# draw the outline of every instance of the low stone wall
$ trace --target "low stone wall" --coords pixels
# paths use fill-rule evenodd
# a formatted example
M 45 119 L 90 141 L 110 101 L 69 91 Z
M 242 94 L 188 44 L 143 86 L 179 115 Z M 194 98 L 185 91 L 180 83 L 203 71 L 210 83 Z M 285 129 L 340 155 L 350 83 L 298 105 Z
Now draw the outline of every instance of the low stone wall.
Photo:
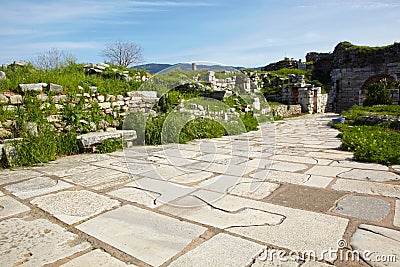
M 303 112 L 302 111 L 301 105 L 276 105 L 278 106 L 274 106 L 271 108 L 275 116 L 287 117 L 299 115 Z
M 71 103 L 74 105 L 78 103 L 82 100 L 85 102 L 84 109 L 88 110 L 92 108 L 94 103 L 97 103 L 103 116 L 112 115 L 115 119 L 126 116 L 128 112 L 134 112 L 136 111 L 149 114 L 154 114 L 153 106 L 159 99 L 156 91 L 138 91 L 128 92 L 124 95 L 105 95 L 97 93 L 97 87 L 90 87 L 91 93 L 87 93 L 77 94 L 73 96 L 69 96 L 62 94 L 62 87 L 54 84 L 45 84 L 20 84 L 19 86 L 23 92 L 29 91 L 33 91 L 37 92 L 36 98 L 43 102 L 42 109 L 47 105 L 53 104 L 59 113 L 48 116 L 47 120 L 53 124 L 59 131 L 64 130 L 64 124 L 60 115 L 65 105 Z M 6 93 L 0 93 L 0 104 L 4 110 L 8 110 L 12 111 L 18 108 L 24 108 L 24 94 Z M 119 123 L 117 119 L 113 125 L 104 121 L 99 122 L 99 127 L 93 124 L 92 131 L 105 130 L 109 127 L 117 127 Z M 8 134 L 0 123 L 0 139 Z M 60 93 L 56 95 L 55 87 Z M 6 122 L 5 125 L 13 122 Z M 83 120 L 80 122 L 86 124 Z

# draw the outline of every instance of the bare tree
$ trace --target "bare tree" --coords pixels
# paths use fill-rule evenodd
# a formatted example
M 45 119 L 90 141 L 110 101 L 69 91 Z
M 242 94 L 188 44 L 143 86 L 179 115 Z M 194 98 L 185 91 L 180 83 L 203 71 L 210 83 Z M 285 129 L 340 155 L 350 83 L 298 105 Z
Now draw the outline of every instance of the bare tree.
M 56 48 L 51 48 L 50 50 L 43 52 L 39 54 L 38 55 L 36 59 L 32 60 L 32 64 L 41 69 L 46 70 L 57 69 L 65 66 L 70 65 L 76 62 L 76 57 L 70 53 L 60 50 Z
M 119 40 L 112 43 L 106 45 L 105 49 L 102 51 L 102 55 L 112 63 L 120 66 L 127 67 L 134 63 L 138 63 L 143 62 L 143 56 L 141 47 L 135 43 L 126 41 L 121 41 Z

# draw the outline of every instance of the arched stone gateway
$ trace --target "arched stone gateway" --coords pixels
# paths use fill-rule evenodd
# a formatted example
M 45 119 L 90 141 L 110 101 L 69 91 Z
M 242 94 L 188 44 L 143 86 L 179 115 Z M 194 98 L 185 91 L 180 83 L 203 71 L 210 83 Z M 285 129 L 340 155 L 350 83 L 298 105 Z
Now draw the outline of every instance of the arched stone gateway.
M 364 82 L 359 91 L 359 103 L 358 103 L 360 106 L 363 105 L 364 101 L 366 100 L 366 96 L 368 88 L 371 84 L 378 82 L 384 79 L 385 79 L 390 83 L 395 81 L 397 80 L 393 77 L 387 74 L 378 74 L 370 77 Z

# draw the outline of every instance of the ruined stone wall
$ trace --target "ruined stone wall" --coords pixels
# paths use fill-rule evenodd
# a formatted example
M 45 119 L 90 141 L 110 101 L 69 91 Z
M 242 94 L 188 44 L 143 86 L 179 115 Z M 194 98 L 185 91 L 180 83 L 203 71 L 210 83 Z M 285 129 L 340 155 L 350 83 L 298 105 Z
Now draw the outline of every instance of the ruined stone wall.
M 289 117 L 294 116 L 301 115 L 302 111 L 302 107 L 299 105 L 276 105 L 278 106 L 274 106 L 271 108 L 275 116 L 285 117 Z
M 370 83 L 377 81 L 382 78 L 399 80 L 400 76 L 400 61 L 397 63 L 385 63 L 359 68 L 351 68 L 353 67 L 336 69 L 332 70 L 331 75 L 333 86 L 330 92 L 330 104 L 332 110 L 338 112 L 349 109 L 354 105 L 362 105 L 366 98 L 367 88 Z
M 326 72 L 330 73 L 332 83 L 332 87 L 329 93 L 327 110 L 338 112 L 349 109 L 354 105 L 362 105 L 366 98 L 368 85 L 383 78 L 390 80 L 400 80 L 400 42 L 395 44 L 383 47 L 370 47 L 356 46 L 346 42 L 342 42 L 336 46 L 333 53 L 308 53 L 307 60 L 314 60 L 314 71 L 319 72 Z

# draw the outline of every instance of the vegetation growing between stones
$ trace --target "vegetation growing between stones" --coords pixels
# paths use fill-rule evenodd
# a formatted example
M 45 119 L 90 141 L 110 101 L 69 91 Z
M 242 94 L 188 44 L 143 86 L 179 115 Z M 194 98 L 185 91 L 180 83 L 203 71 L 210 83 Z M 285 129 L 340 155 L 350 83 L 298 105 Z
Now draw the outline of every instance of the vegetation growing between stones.
M 400 138 L 398 118 L 400 115 L 400 106 L 396 105 L 386 105 L 382 106 L 364 107 L 355 106 L 348 112 L 341 113 L 346 119 L 345 124 L 335 124 L 333 126 L 342 132 L 338 135 L 342 140 L 341 149 L 354 152 L 354 157 L 357 161 L 378 163 L 386 165 L 391 165 L 400 164 Z M 383 114 L 398 119 L 384 121 L 365 120 L 366 116 L 378 116 Z

